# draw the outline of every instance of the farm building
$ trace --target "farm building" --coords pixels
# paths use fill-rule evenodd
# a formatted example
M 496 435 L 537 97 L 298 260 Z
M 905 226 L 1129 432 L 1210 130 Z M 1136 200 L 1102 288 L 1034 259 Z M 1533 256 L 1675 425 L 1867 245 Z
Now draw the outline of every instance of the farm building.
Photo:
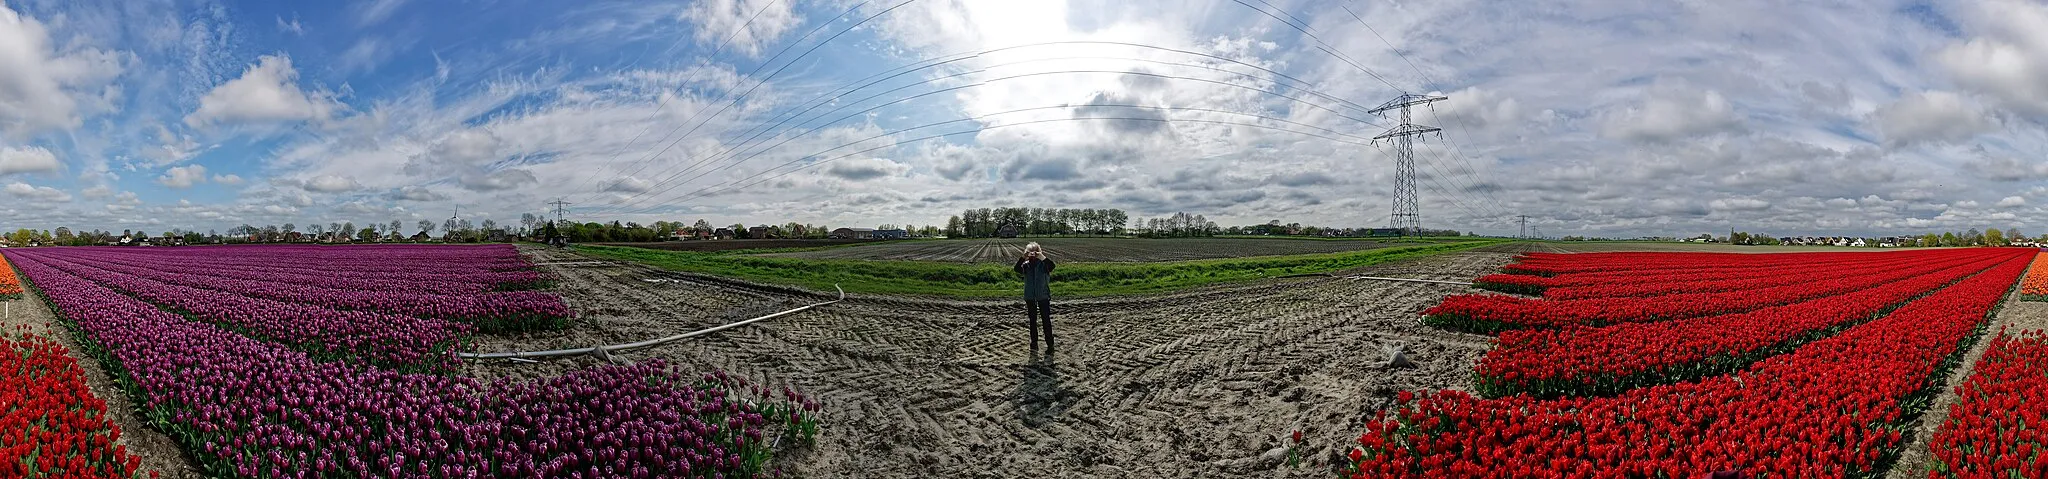
M 731 239 L 735 237 L 735 233 L 733 229 L 729 228 L 718 228 L 713 233 L 713 237 L 716 239 Z
M 767 239 L 775 236 L 773 233 L 773 228 L 766 226 L 756 226 L 748 228 L 749 239 Z
M 830 237 L 834 239 L 871 239 L 875 238 L 875 230 L 868 228 L 840 228 L 832 230 Z
M 908 236 L 908 231 L 901 229 L 888 229 L 886 230 L 874 230 L 872 233 L 872 238 L 877 239 L 906 239 Z

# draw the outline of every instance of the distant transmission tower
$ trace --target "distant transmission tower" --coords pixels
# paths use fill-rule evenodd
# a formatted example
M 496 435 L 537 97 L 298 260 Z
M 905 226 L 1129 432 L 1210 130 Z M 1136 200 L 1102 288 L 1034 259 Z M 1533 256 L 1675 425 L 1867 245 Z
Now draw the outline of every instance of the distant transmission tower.
M 1530 218 L 1526 215 L 1518 215 L 1517 218 L 1520 224 L 1521 232 L 1518 238 L 1524 239 L 1528 239 L 1528 232 L 1527 219 Z
M 1396 160 L 1395 193 L 1390 227 L 1403 230 L 1411 234 L 1419 234 L 1421 226 L 1414 168 L 1415 162 L 1411 136 L 1440 132 L 1440 128 L 1412 124 L 1410 107 L 1449 99 L 1447 97 L 1405 93 L 1373 109 L 1368 112 L 1385 117 L 1384 111 L 1400 109 L 1400 124 L 1373 138 L 1374 140 L 1389 139 L 1394 143 Z
M 557 228 L 561 228 L 564 224 L 564 206 L 572 203 L 567 202 L 560 200 L 556 200 L 556 201 L 545 203 L 554 206 L 557 217 L 556 222 Z

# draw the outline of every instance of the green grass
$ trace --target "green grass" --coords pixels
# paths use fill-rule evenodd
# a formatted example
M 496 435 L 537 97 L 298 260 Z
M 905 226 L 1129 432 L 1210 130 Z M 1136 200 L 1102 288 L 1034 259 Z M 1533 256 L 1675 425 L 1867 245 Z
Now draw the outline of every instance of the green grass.
M 1496 238 L 1474 237 L 1334 237 L 1308 236 L 1276 236 L 1254 235 L 1216 235 L 1211 238 L 1226 239 L 1250 239 L 1328 241 L 1365 241 L 1395 243 L 1431 243 L 1477 241 L 1504 241 Z
M 997 297 L 1022 295 L 1022 281 L 1007 265 L 896 261 L 804 259 L 679 251 L 662 251 L 626 247 L 578 246 L 580 252 L 600 258 L 638 262 L 665 269 L 831 291 L 836 284 L 853 293 L 926 295 L 956 297 Z M 1407 246 L 1335 253 L 1151 263 L 1083 263 L 1059 265 L 1053 276 L 1052 288 L 1056 296 L 1067 297 L 1158 293 L 1207 285 L 1295 274 L 1323 273 L 1498 244 L 1497 240 Z

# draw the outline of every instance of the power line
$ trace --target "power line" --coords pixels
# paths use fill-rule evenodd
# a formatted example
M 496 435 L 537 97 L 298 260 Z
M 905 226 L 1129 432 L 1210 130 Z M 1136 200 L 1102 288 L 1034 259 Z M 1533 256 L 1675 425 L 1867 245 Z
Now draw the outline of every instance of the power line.
M 1432 83 L 1443 83 L 1438 81 L 1422 69 L 1407 55 L 1382 35 L 1360 16 L 1345 5 L 1338 6 L 1370 33 L 1377 38 L 1415 71 L 1422 80 Z M 1478 171 L 1467 159 L 1466 154 L 1454 137 L 1448 139 L 1457 154 L 1453 157 L 1476 175 Z M 1497 209 L 1504 204 L 1487 189 L 1478 189 Z M 1436 115 L 1433 107 L 1428 110 L 1432 117 L 1439 124 L 1444 123 Z M 1467 132 L 1474 130 L 1460 118 L 1460 126 L 1465 127 Z
M 715 55 L 723 50 L 726 46 L 742 32 L 750 31 L 750 27 L 762 13 L 780 2 L 772 1 L 766 3 L 751 16 L 741 27 L 730 34 L 711 51 Z M 642 119 L 643 127 L 627 142 L 627 146 L 637 142 L 654 124 L 651 120 L 659 114 L 673 96 L 669 95 L 662 95 L 657 104 L 647 117 Z M 597 179 L 605 177 L 602 172 L 592 175 L 587 175 L 584 183 L 573 191 L 588 190 Z M 686 86 L 695 83 L 697 79 L 707 68 L 699 68 L 680 85 Z M 625 150 L 621 149 L 617 151 L 600 166 L 600 171 L 608 167 L 612 160 L 616 160 Z M 682 43 L 688 36 L 678 35 L 676 41 L 663 51 L 663 55 Z M 614 103 L 607 111 L 624 103 Z

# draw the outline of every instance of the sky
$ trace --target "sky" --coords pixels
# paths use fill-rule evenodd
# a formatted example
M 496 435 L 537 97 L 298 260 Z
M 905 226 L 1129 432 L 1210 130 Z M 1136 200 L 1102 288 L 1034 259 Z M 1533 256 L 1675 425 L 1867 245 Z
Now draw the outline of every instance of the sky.
M 460 218 L 511 223 L 565 200 L 568 220 L 856 225 L 939 224 L 963 209 L 984 207 L 1121 208 L 1135 218 L 1198 213 L 1224 226 L 1275 221 L 1346 227 L 1387 225 L 1394 191 L 1394 147 L 1371 139 L 1402 121 L 1367 111 L 1405 92 L 1449 97 L 1413 110 L 1411 123 L 1442 128 L 1415 144 L 1422 225 L 1492 234 L 1518 234 L 1517 214 L 1548 236 L 1685 236 L 1736 229 L 1783 235 L 1882 235 L 1997 228 L 2048 234 L 2048 6 L 2026 1 L 1849 2 L 1094 0 L 1008 2 L 967 0 L 427 1 L 0 0 L 0 228 L 223 231 L 238 225 L 380 223 Z

